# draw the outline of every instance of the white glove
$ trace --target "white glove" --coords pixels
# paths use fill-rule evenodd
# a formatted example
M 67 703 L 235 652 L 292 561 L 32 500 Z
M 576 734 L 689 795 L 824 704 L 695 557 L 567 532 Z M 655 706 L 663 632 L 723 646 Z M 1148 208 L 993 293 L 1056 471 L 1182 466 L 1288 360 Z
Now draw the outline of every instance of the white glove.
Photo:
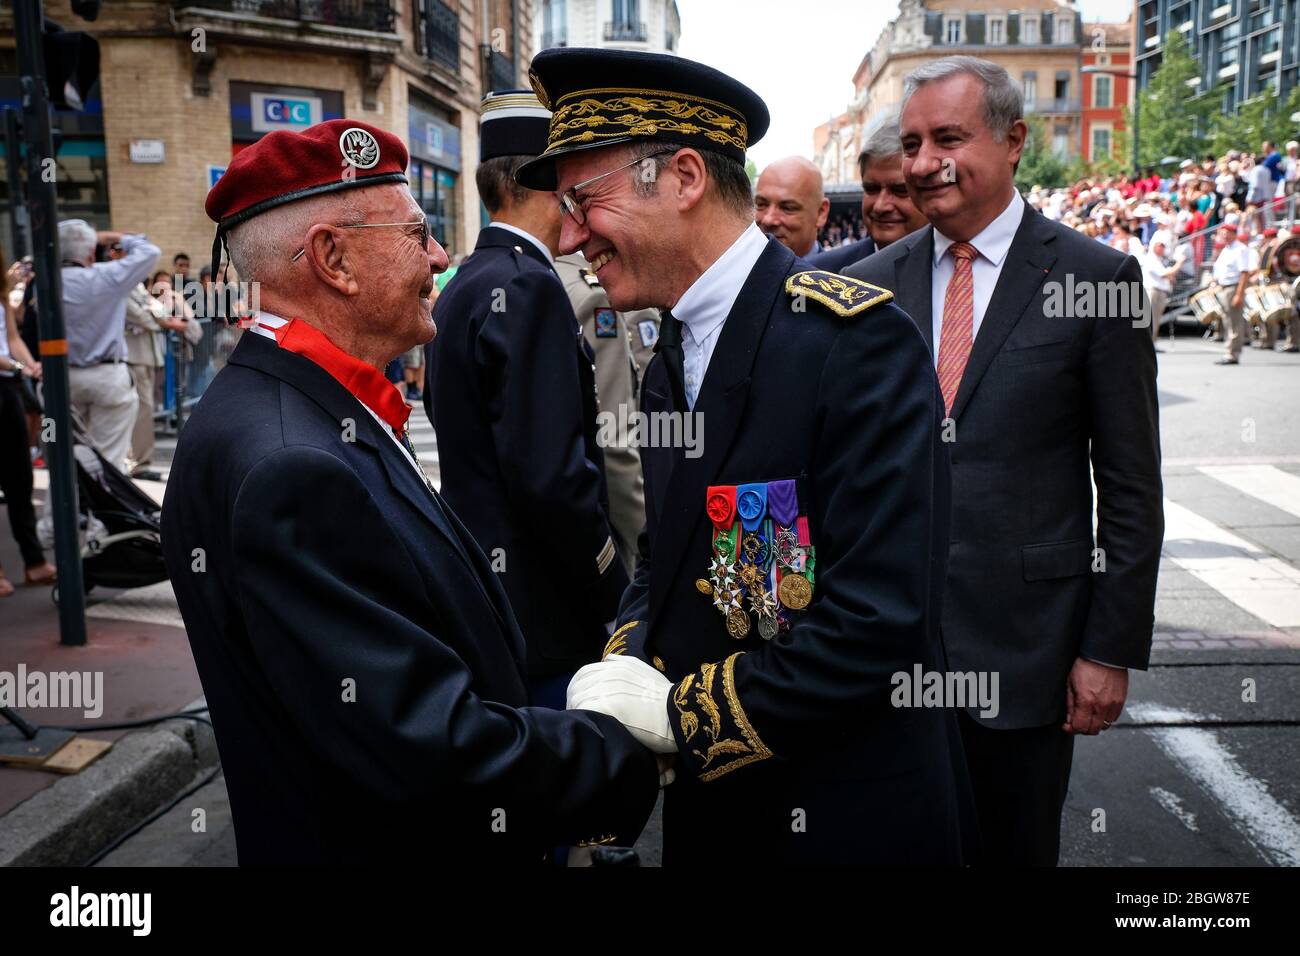
M 568 685 L 566 708 L 593 711 L 611 716 L 620 721 L 638 742 L 657 753 L 676 753 L 678 748 L 672 733 L 667 710 L 667 702 L 673 686 L 665 676 L 648 664 L 635 657 L 618 655 L 581 667 Z

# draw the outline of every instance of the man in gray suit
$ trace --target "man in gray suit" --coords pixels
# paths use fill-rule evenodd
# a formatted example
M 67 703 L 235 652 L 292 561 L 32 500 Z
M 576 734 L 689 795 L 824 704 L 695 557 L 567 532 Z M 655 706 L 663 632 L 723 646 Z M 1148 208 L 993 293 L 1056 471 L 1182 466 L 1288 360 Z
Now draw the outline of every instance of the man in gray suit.
M 1001 699 L 996 717 L 963 710 L 959 719 L 976 800 L 985 864 L 1054 865 L 1058 859 L 1061 813 L 1068 785 L 1074 735 L 1102 732 L 1118 719 L 1127 693 L 1127 669 L 1147 667 L 1163 524 L 1155 360 L 1137 261 L 1040 216 L 1018 196 L 1012 179 L 1027 135 L 1021 91 L 1000 66 L 971 57 L 953 56 L 924 65 L 906 78 L 901 120 L 903 166 L 909 192 L 931 224 L 848 269 L 845 274 L 896 290 L 897 303 L 917 322 L 931 349 L 944 398 L 952 474 L 952 522 L 941 629 L 951 671 L 997 672 Z M 1098 488 L 1095 540 L 1091 482 Z

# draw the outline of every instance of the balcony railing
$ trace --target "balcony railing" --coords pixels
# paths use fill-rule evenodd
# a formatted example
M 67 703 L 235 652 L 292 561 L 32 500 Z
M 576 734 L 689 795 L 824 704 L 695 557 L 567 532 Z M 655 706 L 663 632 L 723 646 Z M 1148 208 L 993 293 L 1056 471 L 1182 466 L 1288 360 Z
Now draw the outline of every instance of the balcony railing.
M 518 85 L 514 62 L 508 57 L 494 50 L 488 49 L 486 55 L 486 68 L 488 87 L 491 91 L 513 89 Z
M 173 6 L 179 9 L 213 10 L 247 16 L 254 16 L 386 33 L 393 32 L 396 12 L 391 0 L 173 0 Z
M 608 21 L 604 25 L 604 40 L 609 41 L 623 41 L 646 42 L 648 35 L 646 22 Z
M 1042 114 L 1068 114 L 1080 112 L 1080 100 L 1070 98 L 1050 98 L 1045 100 L 1025 101 L 1024 108 L 1027 113 Z
M 458 13 L 441 0 L 423 0 L 424 40 L 424 56 L 444 66 L 454 73 L 459 73 L 460 35 L 460 22 Z

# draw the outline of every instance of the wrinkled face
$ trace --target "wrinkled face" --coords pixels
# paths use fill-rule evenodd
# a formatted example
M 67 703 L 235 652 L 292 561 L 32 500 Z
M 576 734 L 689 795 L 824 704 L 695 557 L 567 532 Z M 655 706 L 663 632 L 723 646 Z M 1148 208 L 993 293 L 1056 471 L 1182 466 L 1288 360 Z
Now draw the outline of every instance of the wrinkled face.
M 883 247 L 926 225 L 927 221 L 911 200 L 902 169 L 901 156 L 881 158 L 864 166 L 862 182 L 863 188 L 862 213 L 869 232 L 877 247 Z
M 391 343 L 394 353 L 428 342 L 437 334 L 431 314 L 434 276 L 447 268 L 448 262 L 444 249 L 430 236 L 426 244 L 421 242 L 421 224 L 425 215 L 405 184 L 392 185 L 357 190 L 355 195 L 367 224 L 408 223 L 414 224 L 341 230 L 347 264 L 360 287 L 358 303 L 373 333 Z
M 766 168 L 757 180 L 755 196 L 755 221 L 763 232 L 774 237 L 797 255 L 806 255 L 812 250 L 818 231 L 825 222 L 830 206 L 824 198 L 818 177 L 814 171 L 799 164 L 777 162 Z
M 1025 125 L 1018 121 L 1000 142 L 995 140 L 984 119 L 982 81 L 968 74 L 959 74 L 923 85 L 908 99 L 900 119 L 904 175 L 916 208 L 945 235 L 962 240 L 971 238 L 1004 209 L 1012 188 L 1013 169 L 1024 145 Z
M 670 273 L 677 253 L 676 233 L 681 223 L 672 200 L 675 182 L 672 163 L 660 170 L 652 158 L 601 178 L 578 190 L 576 197 L 586 219 L 581 225 L 568 214 L 563 216 L 559 246 L 562 254 L 580 251 L 596 274 L 614 309 L 621 310 L 662 306 L 663 276 Z M 602 148 L 562 155 L 556 159 L 556 199 L 570 188 L 608 172 L 630 161 L 628 149 Z M 653 195 L 642 194 L 653 186 Z

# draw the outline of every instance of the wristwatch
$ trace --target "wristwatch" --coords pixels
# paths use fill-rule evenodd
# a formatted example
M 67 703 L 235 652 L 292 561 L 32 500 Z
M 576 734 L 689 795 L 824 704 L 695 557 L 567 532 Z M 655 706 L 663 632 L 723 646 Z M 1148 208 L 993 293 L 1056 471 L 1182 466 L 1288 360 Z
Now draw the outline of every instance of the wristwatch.
M 10 358 L 10 371 L 17 372 L 22 372 L 25 367 L 25 364 L 15 359 Z

